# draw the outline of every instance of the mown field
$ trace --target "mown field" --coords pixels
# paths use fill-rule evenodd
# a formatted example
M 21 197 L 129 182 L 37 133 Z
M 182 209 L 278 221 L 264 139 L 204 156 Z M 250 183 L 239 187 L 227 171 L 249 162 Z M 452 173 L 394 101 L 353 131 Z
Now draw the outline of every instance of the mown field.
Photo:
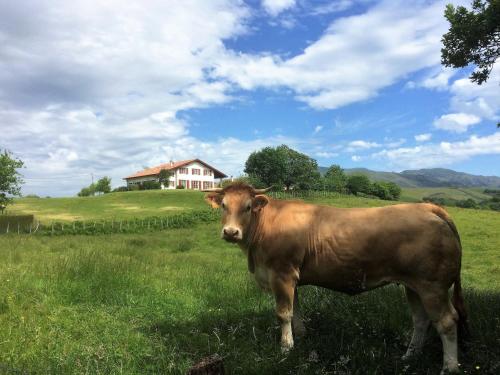
M 484 188 L 446 188 L 440 187 L 438 188 L 403 188 L 401 196 L 401 201 L 416 202 L 421 201 L 425 197 L 441 198 L 459 200 L 464 200 L 471 199 L 477 202 L 491 199 L 490 195 L 483 193 Z
M 259 290 L 248 273 L 245 259 L 238 248 L 219 239 L 219 224 L 213 224 L 141 234 L 122 234 L 87 236 L 46 236 L 0 235 L 0 372 L 50 374 L 165 374 L 183 374 L 196 360 L 213 353 L 222 354 L 228 374 L 436 374 L 441 368 L 441 346 L 438 336 L 432 333 L 423 355 L 407 363 L 400 360 L 410 336 L 411 323 L 402 288 L 395 285 L 353 297 L 313 287 L 302 287 L 300 292 L 308 333 L 306 337 L 296 340 L 296 348 L 287 356 L 281 354 L 279 346 L 279 328 L 273 312 L 273 299 Z M 500 214 L 496 212 L 449 208 L 461 234 L 464 249 L 463 268 L 463 283 L 474 336 L 460 357 L 465 373 L 492 374 L 500 372 Z M 346 207 L 380 205 L 382 201 L 357 198 L 324 199 L 314 201 Z M 200 194 L 190 207 L 204 204 Z M 162 206 L 174 206 L 173 202 L 163 201 Z
M 37 220 L 46 223 L 53 221 L 97 220 L 110 219 L 125 219 L 158 215 L 174 214 L 180 211 L 205 207 L 201 192 L 189 190 L 175 190 L 171 191 L 151 190 L 147 191 L 137 191 L 114 193 L 91 197 L 49 198 L 25 198 L 15 199 L 14 204 L 8 206 L 7 214 L 34 214 Z

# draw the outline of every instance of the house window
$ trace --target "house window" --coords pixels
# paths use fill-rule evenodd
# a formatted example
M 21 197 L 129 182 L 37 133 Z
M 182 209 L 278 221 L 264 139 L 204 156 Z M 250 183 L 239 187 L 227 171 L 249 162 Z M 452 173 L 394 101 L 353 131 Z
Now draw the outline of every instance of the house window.
M 170 187 L 174 187 L 175 183 L 174 181 L 169 181 L 169 185 Z
M 188 168 L 179 168 L 179 172 L 177 173 L 182 174 L 188 174 Z
M 192 168 L 192 174 L 195 175 L 200 175 L 200 169 L 198 169 Z
M 204 169 L 204 175 L 207 176 L 212 176 L 212 170 L 208 169 Z
M 213 182 L 208 181 L 204 181 L 203 184 L 203 189 L 209 189 L 213 188 Z
M 183 186 L 185 189 L 187 186 L 187 181 L 185 180 L 179 180 L 178 183 L 178 185 Z
M 192 188 L 195 189 L 200 189 L 200 181 L 192 181 Z

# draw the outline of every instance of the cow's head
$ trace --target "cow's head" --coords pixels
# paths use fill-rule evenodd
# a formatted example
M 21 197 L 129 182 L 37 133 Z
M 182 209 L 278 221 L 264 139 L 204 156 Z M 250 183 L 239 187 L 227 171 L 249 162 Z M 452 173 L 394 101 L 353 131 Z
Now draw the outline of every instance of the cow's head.
M 221 233 L 222 238 L 229 242 L 239 242 L 243 240 L 253 215 L 255 215 L 266 206 L 270 199 L 263 193 L 270 189 L 255 189 L 251 186 L 243 183 L 234 183 L 222 189 L 213 189 L 205 196 L 205 200 L 214 208 L 222 207 L 222 221 L 223 227 Z

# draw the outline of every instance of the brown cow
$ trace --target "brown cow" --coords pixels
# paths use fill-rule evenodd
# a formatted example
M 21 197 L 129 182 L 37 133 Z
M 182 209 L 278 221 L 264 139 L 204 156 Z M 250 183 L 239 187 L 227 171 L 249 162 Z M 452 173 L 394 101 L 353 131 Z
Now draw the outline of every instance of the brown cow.
M 396 282 L 404 285 L 411 310 L 414 326 L 412 338 L 404 358 L 419 352 L 422 348 L 428 326 L 431 321 L 439 333 L 443 344 L 443 371 L 458 371 L 457 352 L 457 322 L 465 328 L 466 317 L 460 285 L 461 251 L 460 240 L 455 226 L 444 209 L 431 204 L 401 204 L 384 207 L 345 209 L 308 204 L 298 201 L 274 200 L 263 194 L 266 190 L 257 190 L 246 184 L 238 183 L 222 189 L 215 189 L 206 195 L 206 200 L 214 207 L 222 207 L 222 239 L 238 244 L 247 256 L 249 271 L 254 274 L 257 282 L 262 288 L 273 293 L 276 301 L 276 312 L 281 325 L 281 345 L 284 352 L 293 347 L 292 324 L 295 334 L 303 334 L 304 328 L 298 309 L 297 285 L 315 285 L 351 294 L 355 294 Z M 454 283 L 453 304 L 450 300 L 448 291 Z

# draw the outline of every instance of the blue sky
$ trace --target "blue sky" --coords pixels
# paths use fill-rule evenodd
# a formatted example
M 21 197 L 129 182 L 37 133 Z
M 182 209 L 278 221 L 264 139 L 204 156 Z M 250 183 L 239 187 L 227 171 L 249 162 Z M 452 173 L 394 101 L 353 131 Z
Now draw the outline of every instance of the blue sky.
M 500 63 L 495 64 L 488 82 L 479 87 L 468 80 L 469 69 L 446 69 L 440 66 L 441 35 L 449 28 L 443 14 L 446 1 L 388 1 L 238 0 L 189 1 L 127 2 L 111 1 L 99 6 L 85 1 L 66 2 L 53 0 L 28 3 L 3 1 L 0 21 L 0 148 L 6 148 L 26 162 L 24 192 L 55 196 L 73 195 L 89 182 L 91 177 L 111 176 L 115 187 L 123 183 L 121 178 L 137 170 L 167 161 L 199 157 L 231 176 L 242 174 L 245 160 L 252 151 L 284 143 L 315 158 L 322 167 L 336 163 L 346 168 L 359 167 L 390 171 L 421 168 L 444 167 L 476 174 L 500 175 L 500 134 L 495 125 L 500 119 Z M 37 16 L 26 17 L 26 11 Z

